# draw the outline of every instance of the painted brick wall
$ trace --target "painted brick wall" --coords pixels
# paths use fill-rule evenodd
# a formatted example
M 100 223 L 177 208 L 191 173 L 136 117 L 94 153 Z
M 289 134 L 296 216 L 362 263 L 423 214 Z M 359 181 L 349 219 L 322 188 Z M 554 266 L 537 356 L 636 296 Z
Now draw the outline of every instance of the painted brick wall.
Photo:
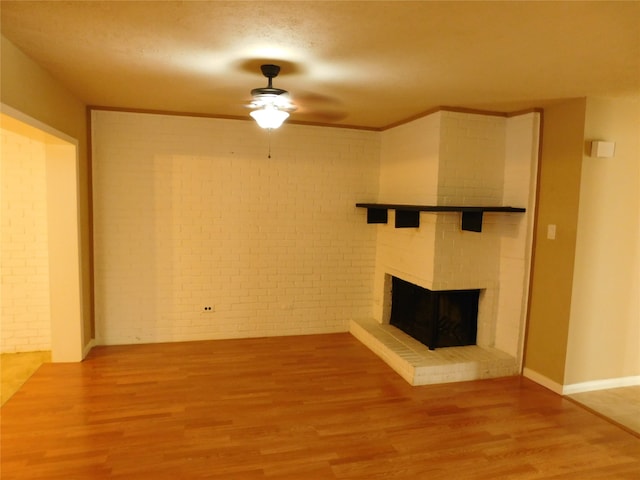
M 532 231 L 537 151 L 538 116 L 533 114 L 509 118 L 457 112 L 442 111 L 382 133 L 380 192 L 379 201 L 387 203 L 406 203 L 446 205 L 506 205 L 527 207 L 527 214 L 485 214 L 482 233 L 461 231 L 459 213 L 421 213 L 419 229 L 394 229 L 394 212 L 389 212 L 389 223 L 375 227 L 378 231 L 375 281 L 374 315 L 380 322 L 388 321 L 388 275 L 393 275 L 432 290 L 465 289 L 479 288 L 483 290 L 480 301 L 478 319 L 478 344 L 497 347 L 519 359 L 526 308 L 526 287 Z
M 47 221 L 45 144 L 3 129 L 1 133 L 0 175 L 1 179 L 1 243 L 0 277 L 1 281 L 0 320 L 0 352 L 8 353 L 47 350 L 51 349 L 51 327 L 49 301 L 49 283 Z
M 520 359 L 524 340 L 524 327 L 527 308 L 532 246 L 536 201 L 535 194 L 537 177 L 540 113 L 529 113 L 507 119 L 504 179 L 503 204 L 511 206 L 524 206 L 528 210 L 525 214 L 511 215 L 507 214 L 495 216 L 494 221 L 500 221 L 503 229 L 500 239 L 500 265 L 499 282 L 500 288 L 494 346 Z
M 443 112 L 438 112 L 385 131 L 381 134 L 381 144 L 380 185 L 377 201 L 383 203 L 426 205 L 438 204 L 438 188 L 440 161 L 440 152 L 441 122 Z
M 371 317 L 376 232 L 366 224 L 366 210 L 354 208 L 356 202 L 374 199 L 378 190 L 379 133 L 288 124 L 271 134 L 272 154 L 268 159 L 269 135 L 252 122 L 98 111 L 93 113 L 93 147 L 96 315 L 97 343 L 110 344 L 321 333 L 347 330 L 349 318 Z
M 504 180 L 506 118 L 464 113 L 442 111 L 384 132 L 382 136 L 379 201 L 389 203 L 411 203 L 427 205 L 501 205 Z M 394 229 L 394 212 L 390 212 L 389 224 L 379 227 L 377 264 L 381 270 L 402 272 L 405 279 L 432 290 L 475 288 L 497 279 L 499 269 L 500 223 L 495 230 L 491 215 L 486 215 L 484 234 L 460 231 L 460 213 L 421 213 L 419 229 Z M 381 289 L 383 282 L 377 277 L 376 284 Z
M 438 204 L 447 205 L 493 205 L 501 203 L 504 184 L 505 140 L 507 119 L 503 117 L 445 111 L 441 113 L 440 136 L 440 148 L 438 178 Z

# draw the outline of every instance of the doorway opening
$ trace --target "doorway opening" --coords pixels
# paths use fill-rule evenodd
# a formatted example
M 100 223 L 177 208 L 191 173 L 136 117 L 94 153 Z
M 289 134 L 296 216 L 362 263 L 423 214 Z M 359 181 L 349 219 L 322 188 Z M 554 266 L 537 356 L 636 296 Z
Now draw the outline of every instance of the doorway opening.
M 52 362 L 75 362 L 83 360 L 83 322 L 82 313 L 78 189 L 78 141 L 14 109 L 3 104 L 0 114 L 0 128 L 3 137 L 2 152 L 3 230 L 1 239 L 2 259 L 0 266 L 2 273 L 2 314 L 0 322 L 5 340 L 13 333 L 14 343 L 10 346 L 3 339 L 2 352 L 34 351 L 33 345 L 38 345 L 38 350 L 42 349 L 43 342 L 49 342 Z M 39 190 L 23 193 L 11 191 L 12 167 L 29 168 L 24 162 L 41 162 Z M 19 231 L 11 229 L 19 225 L 18 216 L 25 216 L 24 204 L 13 212 L 4 212 L 6 195 L 13 195 L 12 205 L 40 202 L 34 214 L 43 216 L 38 232 L 26 232 L 31 226 L 22 224 Z M 29 330 L 28 323 L 33 314 L 30 292 L 34 272 L 39 272 L 39 287 L 47 290 L 40 297 L 41 308 L 48 311 L 49 321 L 47 326 L 44 322 Z M 46 242 L 27 252 L 26 242 L 35 235 L 46 236 Z M 48 304 L 42 307 L 42 302 L 47 300 Z M 13 213 L 17 216 L 10 222 Z M 5 282 L 15 283 L 10 287 Z

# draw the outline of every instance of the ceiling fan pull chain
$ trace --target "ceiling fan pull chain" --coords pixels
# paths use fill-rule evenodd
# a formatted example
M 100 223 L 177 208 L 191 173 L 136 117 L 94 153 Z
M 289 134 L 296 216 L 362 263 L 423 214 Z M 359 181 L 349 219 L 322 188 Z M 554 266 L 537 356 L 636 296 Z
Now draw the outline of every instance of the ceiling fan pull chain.
M 271 138 L 272 128 L 268 129 L 268 157 L 270 160 L 271 156 Z

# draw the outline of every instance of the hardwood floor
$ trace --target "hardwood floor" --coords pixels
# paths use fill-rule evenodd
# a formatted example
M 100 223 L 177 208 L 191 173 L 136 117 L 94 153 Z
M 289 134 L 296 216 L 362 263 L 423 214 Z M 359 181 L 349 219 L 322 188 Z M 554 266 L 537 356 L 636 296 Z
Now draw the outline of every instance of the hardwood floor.
M 25 479 L 244 479 L 563 479 L 638 479 L 640 475 L 640 439 L 527 379 L 513 377 L 452 384 L 412 387 L 349 334 L 325 335 L 94 348 L 85 362 L 78 364 L 44 364 L 0 410 L 2 480 Z

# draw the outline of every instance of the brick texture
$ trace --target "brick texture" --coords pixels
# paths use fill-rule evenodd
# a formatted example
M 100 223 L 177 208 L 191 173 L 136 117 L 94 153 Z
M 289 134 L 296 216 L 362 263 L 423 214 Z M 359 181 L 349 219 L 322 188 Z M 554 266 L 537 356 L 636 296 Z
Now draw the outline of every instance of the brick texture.
M 290 124 L 271 134 L 272 154 L 268 159 L 269 135 L 250 122 L 111 112 L 93 112 L 94 205 L 97 342 L 107 344 L 321 333 L 347 330 L 349 319 L 373 318 L 383 323 L 388 312 L 388 275 L 395 275 L 432 290 L 481 288 L 478 345 L 495 347 L 516 358 L 521 358 L 534 201 L 538 119 L 537 113 L 510 118 L 442 111 L 381 133 L 294 125 Z M 419 229 L 394 229 L 394 212 L 390 210 L 388 225 L 366 225 L 365 210 L 353 207 L 356 202 L 485 205 L 527 206 L 527 214 L 485 214 L 482 233 L 460 231 L 459 213 L 422 213 Z
M 382 133 L 379 202 L 436 205 L 504 205 L 528 208 L 526 214 L 505 214 L 485 213 L 482 233 L 461 231 L 459 213 L 420 213 L 420 228 L 394 229 L 394 212 L 390 211 L 388 224 L 378 226 L 374 305 L 374 317 L 381 323 L 387 322 L 390 310 L 389 276 L 393 275 L 432 290 L 481 289 L 478 319 L 478 345 L 497 348 L 520 359 L 526 310 L 526 299 L 535 199 L 535 174 L 537 159 L 538 114 L 534 113 L 511 118 L 442 111 Z
M 2 142 L 0 160 L 1 194 L 1 206 L 0 313 L 0 352 L 7 353 L 47 350 L 51 349 L 51 327 L 49 297 L 49 283 L 46 193 L 46 167 L 45 144 L 3 129 L 0 133 Z
M 95 268 L 97 343 L 112 344 L 322 333 L 347 330 L 350 318 L 371 317 L 376 230 L 366 224 L 365 211 L 354 206 L 356 202 L 374 198 L 378 189 L 379 133 L 288 124 L 271 134 L 271 159 L 268 155 L 270 135 L 252 122 L 98 111 L 92 114 L 93 144 Z

